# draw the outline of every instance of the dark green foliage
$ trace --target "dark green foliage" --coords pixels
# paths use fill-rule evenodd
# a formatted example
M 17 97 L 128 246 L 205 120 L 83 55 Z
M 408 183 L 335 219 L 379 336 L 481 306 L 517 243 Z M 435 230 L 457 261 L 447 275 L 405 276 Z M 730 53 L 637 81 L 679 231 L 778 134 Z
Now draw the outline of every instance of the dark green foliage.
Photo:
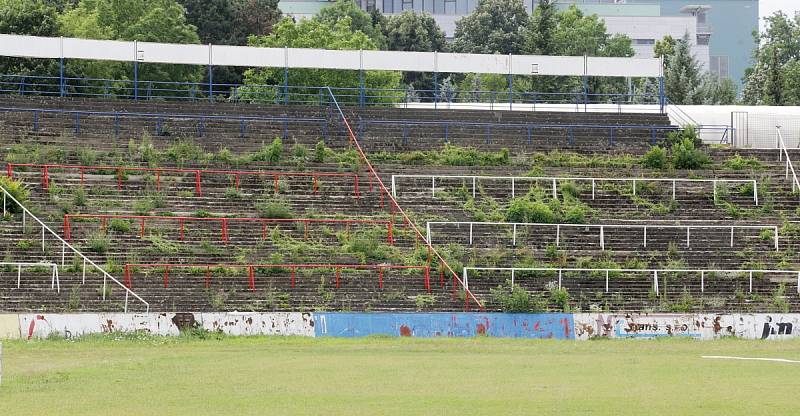
M 643 166 L 648 168 L 655 169 L 665 169 L 669 167 L 669 163 L 667 153 L 662 147 L 658 146 L 653 146 L 642 158 L 641 162 Z

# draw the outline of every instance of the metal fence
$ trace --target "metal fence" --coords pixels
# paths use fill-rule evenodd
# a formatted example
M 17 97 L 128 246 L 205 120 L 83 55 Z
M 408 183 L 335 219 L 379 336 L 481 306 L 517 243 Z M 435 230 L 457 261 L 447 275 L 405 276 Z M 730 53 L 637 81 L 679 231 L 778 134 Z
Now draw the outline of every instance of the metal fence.
M 558 183 L 566 181 L 583 182 L 591 182 L 592 199 L 596 199 L 596 188 L 598 182 L 618 182 L 631 183 L 632 195 L 636 195 L 637 183 L 658 182 L 672 183 L 672 199 L 676 199 L 677 183 L 706 183 L 712 185 L 712 193 L 715 201 L 717 197 L 717 185 L 721 183 L 729 184 L 753 184 L 753 203 L 758 206 L 758 188 L 757 181 L 752 179 L 729 179 L 725 178 L 703 179 L 669 178 L 619 178 L 597 177 L 550 177 L 516 176 L 487 176 L 465 175 L 421 175 L 400 174 L 391 176 L 391 185 L 392 195 L 396 198 L 398 186 L 397 182 L 401 179 L 429 179 L 431 184 L 431 197 L 436 197 L 436 179 L 459 179 L 471 182 L 471 192 L 474 199 L 478 183 L 486 181 L 499 181 L 510 182 L 511 198 L 516 198 L 517 182 L 540 182 L 551 183 L 552 197 L 558 199 Z
M 562 288 L 562 278 L 564 273 L 582 274 L 593 273 L 605 273 L 605 292 L 609 291 L 610 274 L 629 273 L 652 275 L 655 294 L 659 296 L 659 274 L 672 273 L 699 274 L 702 293 L 704 293 L 706 274 L 727 274 L 748 275 L 748 292 L 753 293 L 753 274 L 772 274 L 796 276 L 798 286 L 797 291 L 800 295 L 800 271 L 793 270 L 731 269 L 630 269 L 590 268 L 549 268 L 485 267 L 464 267 L 462 276 L 465 286 L 469 287 L 469 271 L 476 271 L 509 273 L 511 285 L 515 284 L 516 274 L 520 272 L 539 272 L 546 273 L 553 278 L 557 278 L 558 288 Z
M 474 239 L 474 226 L 498 226 L 512 229 L 511 245 L 516 246 L 518 228 L 548 228 L 555 229 L 556 234 L 554 243 L 556 247 L 560 246 L 562 229 L 596 229 L 598 233 L 598 243 L 601 250 L 605 250 L 605 233 L 607 229 L 627 229 L 642 230 L 642 247 L 646 248 L 648 241 L 648 229 L 685 229 L 685 247 L 690 248 L 691 230 L 719 230 L 730 231 L 730 247 L 734 247 L 734 230 L 772 230 L 775 250 L 779 251 L 779 233 L 778 226 L 770 225 L 704 225 L 700 224 L 686 225 L 652 224 L 567 224 L 533 223 L 483 222 L 437 221 L 426 222 L 426 229 L 428 237 L 432 241 L 432 227 L 439 226 L 454 226 L 459 228 L 463 225 L 468 226 L 468 237 L 469 245 L 473 245 Z

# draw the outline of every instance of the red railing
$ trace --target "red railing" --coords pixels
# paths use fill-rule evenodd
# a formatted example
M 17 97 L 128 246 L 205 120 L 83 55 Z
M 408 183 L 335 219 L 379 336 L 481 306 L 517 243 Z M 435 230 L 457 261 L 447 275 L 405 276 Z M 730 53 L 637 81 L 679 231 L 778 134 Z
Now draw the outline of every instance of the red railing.
M 295 287 L 297 269 L 335 269 L 335 288 L 340 288 L 341 270 L 378 270 L 379 289 L 383 289 L 383 278 L 384 270 L 422 270 L 424 274 L 424 286 L 427 292 L 431 294 L 430 275 L 430 266 L 417 266 L 374 264 L 160 264 L 152 263 L 148 264 L 125 264 L 124 269 L 124 280 L 127 287 L 132 289 L 132 269 L 141 268 L 160 268 L 164 270 L 164 288 L 169 287 L 169 275 L 170 269 L 191 269 L 200 270 L 205 269 L 205 289 L 210 287 L 212 270 L 217 269 L 246 269 L 248 273 L 248 282 L 250 290 L 255 291 L 255 270 L 259 268 L 290 269 L 290 287 Z
M 189 173 L 194 175 L 195 187 L 194 193 L 198 196 L 202 196 L 201 175 L 220 175 L 233 176 L 235 189 L 239 190 L 240 176 L 274 177 L 275 192 L 279 191 L 279 178 L 284 177 L 307 177 L 312 178 L 312 192 L 317 195 L 319 186 L 319 178 L 331 177 L 352 178 L 355 198 L 360 198 L 358 175 L 353 173 L 325 172 L 295 172 L 273 171 L 249 171 L 205 169 L 163 168 L 108 166 L 95 166 L 50 164 L 6 163 L 6 173 L 9 178 L 13 178 L 13 171 L 15 167 L 28 167 L 40 169 L 42 174 L 41 184 L 44 190 L 49 189 L 50 169 L 77 170 L 80 174 L 80 182 L 82 186 L 85 184 L 84 177 L 87 171 L 111 171 L 116 172 L 117 180 L 117 189 L 121 191 L 124 174 L 128 172 L 146 172 L 155 174 L 156 189 L 160 191 L 160 183 L 161 175 L 167 173 Z M 373 186 L 370 177 L 370 191 Z
M 428 265 L 431 261 L 431 255 L 435 255 L 439 261 L 440 265 L 440 279 L 444 281 L 444 268 L 452 275 L 453 291 L 453 297 L 455 300 L 456 290 L 455 286 L 458 282 L 465 291 L 465 310 L 469 311 L 470 305 L 470 299 L 474 300 L 480 310 L 484 309 L 482 304 L 464 284 L 462 280 L 449 265 L 441 255 L 430 243 L 428 239 L 423 236 L 421 232 L 414 222 L 410 219 L 394 197 L 386 187 L 370 162 L 362 148 L 347 119 L 337 101 L 335 96 L 330 88 L 328 88 L 329 95 L 338 112 L 343 123 L 347 130 L 350 142 L 356 149 L 372 176 L 369 180 L 375 179 L 380 189 L 381 205 L 383 207 L 384 193 L 391 203 L 392 215 L 396 209 L 403 218 L 404 223 L 411 225 L 418 239 L 425 243 L 429 254 L 429 258 Z
M 393 232 L 394 224 L 388 220 L 356 219 L 295 218 L 287 219 L 261 218 L 223 217 L 157 216 L 123 215 L 101 214 L 64 214 L 64 240 L 71 241 L 74 219 L 100 219 L 102 231 L 106 231 L 109 219 L 134 220 L 139 220 L 139 236 L 143 237 L 145 233 L 146 221 L 164 220 L 179 222 L 180 241 L 184 241 L 186 222 L 220 222 L 220 238 L 222 242 L 229 242 L 228 224 L 234 222 L 256 223 L 261 225 L 262 240 L 267 238 L 267 224 L 300 223 L 304 224 L 304 236 L 308 239 L 308 224 L 343 224 L 349 229 L 350 225 L 361 224 L 368 224 L 385 226 L 387 230 L 387 241 L 390 245 L 394 243 L 394 237 Z

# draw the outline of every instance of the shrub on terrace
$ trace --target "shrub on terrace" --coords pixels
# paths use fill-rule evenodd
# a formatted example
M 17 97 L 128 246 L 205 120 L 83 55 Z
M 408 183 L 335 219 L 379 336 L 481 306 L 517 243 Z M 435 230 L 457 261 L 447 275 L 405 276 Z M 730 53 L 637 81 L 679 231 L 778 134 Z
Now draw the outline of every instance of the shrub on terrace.
M 542 299 L 516 284 L 512 285 L 510 281 L 506 281 L 505 285 L 500 285 L 490 291 L 492 299 L 500 305 L 501 309 L 505 312 L 523 313 L 528 312 L 540 312 L 546 310 L 546 305 Z
M 8 193 L 10 195 L 20 203 L 25 204 L 29 196 L 29 191 L 22 182 L 13 179 L 6 176 L 0 175 L 0 184 Z M 14 213 L 21 212 L 22 208 L 9 200 L 5 207 L 9 212 Z
M 526 198 L 516 198 L 511 201 L 506 214 L 506 219 L 511 222 L 551 223 L 557 222 L 557 217 L 548 205 L 540 201 L 532 201 Z
M 289 206 L 285 201 L 277 199 L 270 201 L 256 204 L 256 208 L 261 218 L 284 219 L 295 218 Z
M 252 155 L 251 160 L 254 161 L 276 163 L 280 161 L 283 151 L 283 146 L 282 141 L 279 137 L 274 139 L 272 143 L 269 145 L 264 146 L 258 151 Z
M 642 157 L 641 162 L 643 166 L 648 168 L 655 169 L 665 169 L 669 167 L 669 163 L 666 150 L 659 146 L 654 146 Z
M 703 152 L 695 147 L 695 142 L 690 138 L 684 138 L 681 142 L 673 144 L 671 149 L 672 157 L 672 162 L 675 168 L 680 169 L 695 169 L 700 168 L 710 163 L 709 157 Z

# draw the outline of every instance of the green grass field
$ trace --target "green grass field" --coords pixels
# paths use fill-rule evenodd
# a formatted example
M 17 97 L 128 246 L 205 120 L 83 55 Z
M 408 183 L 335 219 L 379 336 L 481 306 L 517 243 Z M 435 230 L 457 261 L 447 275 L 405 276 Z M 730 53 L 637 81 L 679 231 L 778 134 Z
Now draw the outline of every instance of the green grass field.
M 71 341 L 4 342 L 3 382 L 0 388 L 0 415 L 377 415 L 570 414 L 593 415 L 776 415 L 796 414 L 800 409 L 800 364 L 700 359 L 701 354 L 800 359 L 800 341 L 766 342 L 727 340 L 705 342 L 679 339 L 648 341 L 539 341 L 500 339 L 420 339 L 398 338 L 333 339 L 266 337 L 212 339 L 131 337 L 119 339 L 108 336 Z

